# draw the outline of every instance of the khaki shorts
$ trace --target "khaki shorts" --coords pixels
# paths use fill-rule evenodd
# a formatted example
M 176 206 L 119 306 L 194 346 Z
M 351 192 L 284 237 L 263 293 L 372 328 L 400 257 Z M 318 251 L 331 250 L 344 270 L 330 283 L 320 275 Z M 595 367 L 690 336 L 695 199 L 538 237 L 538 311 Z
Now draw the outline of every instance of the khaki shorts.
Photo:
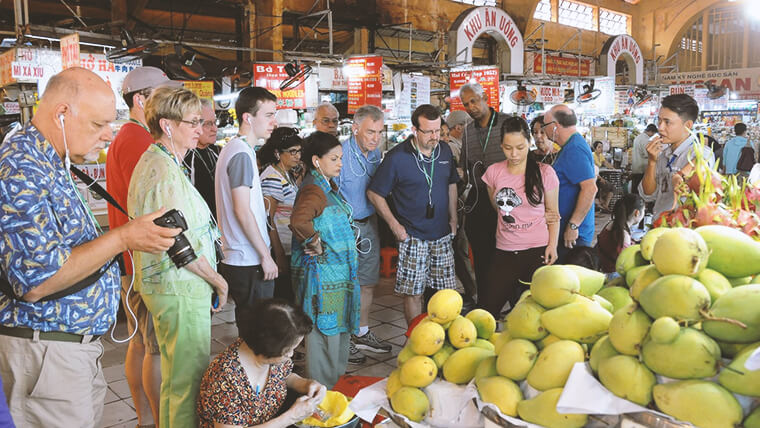
M 141 296 L 134 288 L 134 284 L 129 293 L 129 299 L 127 300 L 126 293 L 130 284 L 131 276 L 121 276 L 122 282 L 121 297 L 126 315 L 128 331 L 130 335 L 137 329 L 137 331 L 131 340 L 144 345 L 145 349 L 149 354 L 158 355 L 160 352 L 157 341 L 152 316 L 145 305 Z M 137 319 L 137 323 L 135 326 L 135 319 L 127 308 L 126 303 L 129 302 L 129 307 L 132 311 Z
M 17 427 L 31 428 L 66 427 L 97 428 L 102 415 L 107 386 L 102 370 L 101 359 L 104 351 L 100 339 L 86 344 L 43 340 L 39 341 L 0 335 L 0 372 L 11 415 Z

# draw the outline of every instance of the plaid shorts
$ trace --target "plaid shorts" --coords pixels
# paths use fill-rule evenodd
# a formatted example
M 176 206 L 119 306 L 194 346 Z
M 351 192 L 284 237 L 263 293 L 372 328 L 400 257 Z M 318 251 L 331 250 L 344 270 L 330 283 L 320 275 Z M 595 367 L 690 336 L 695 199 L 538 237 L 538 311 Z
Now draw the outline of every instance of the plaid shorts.
M 421 295 L 426 287 L 437 289 L 454 289 L 456 285 L 454 262 L 454 256 L 452 244 L 452 235 L 447 235 L 435 241 L 426 241 L 411 237 L 399 244 L 399 250 L 397 276 L 395 292 L 406 295 Z

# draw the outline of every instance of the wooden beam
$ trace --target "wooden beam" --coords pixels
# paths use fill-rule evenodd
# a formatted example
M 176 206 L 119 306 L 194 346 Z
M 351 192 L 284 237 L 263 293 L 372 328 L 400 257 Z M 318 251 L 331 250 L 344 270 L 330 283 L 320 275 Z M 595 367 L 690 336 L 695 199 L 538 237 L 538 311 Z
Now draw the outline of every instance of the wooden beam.
M 142 13 L 146 6 L 149 0 L 133 0 L 130 5 L 131 6 L 128 12 L 131 16 L 138 16 Z M 134 19 L 128 19 L 127 23 L 126 28 L 131 31 L 135 28 L 136 22 Z
M 120 33 L 120 29 L 116 23 L 126 23 L 128 18 L 127 1 L 125 0 L 111 0 L 111 23 L 115 25 L 111 25 L 111 34 L 115 35 Z

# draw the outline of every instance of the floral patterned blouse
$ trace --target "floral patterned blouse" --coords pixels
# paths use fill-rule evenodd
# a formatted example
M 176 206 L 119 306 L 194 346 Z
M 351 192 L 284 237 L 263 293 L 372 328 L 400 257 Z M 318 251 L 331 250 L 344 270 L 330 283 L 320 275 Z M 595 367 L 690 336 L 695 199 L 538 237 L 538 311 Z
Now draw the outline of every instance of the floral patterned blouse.
M 197 408 L 201 428 L 213 428 L 215 422 L 222 424 L 245 426 L 259 425 L 272 419 L 277 413 L 285 400 L 287 393 L 286 378 L 292 373 L 293 363 L 289 359 L 280 364 L 270 366 L 270 371 L 265 385 L 257 396 L 239 360 L 239 348 L 243 340 L 239 338 L 213 360 L 206 371 L 201 382 L 199 402 Z

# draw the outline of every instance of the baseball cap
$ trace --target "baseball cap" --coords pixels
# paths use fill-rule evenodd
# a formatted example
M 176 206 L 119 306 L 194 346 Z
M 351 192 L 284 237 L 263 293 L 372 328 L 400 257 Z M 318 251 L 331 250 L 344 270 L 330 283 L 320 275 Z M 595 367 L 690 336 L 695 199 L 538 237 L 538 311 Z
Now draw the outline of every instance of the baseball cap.
M 170 80 L 166 74 L 161 69 L 150 66 L 142 66 L 134 69 L 127 74 L 122 84 L 122 94 L 126 94 L 148 88 L 155 88 L 161 86 L 170 86 L 179 87 L 184 84 L 179 81 Z

